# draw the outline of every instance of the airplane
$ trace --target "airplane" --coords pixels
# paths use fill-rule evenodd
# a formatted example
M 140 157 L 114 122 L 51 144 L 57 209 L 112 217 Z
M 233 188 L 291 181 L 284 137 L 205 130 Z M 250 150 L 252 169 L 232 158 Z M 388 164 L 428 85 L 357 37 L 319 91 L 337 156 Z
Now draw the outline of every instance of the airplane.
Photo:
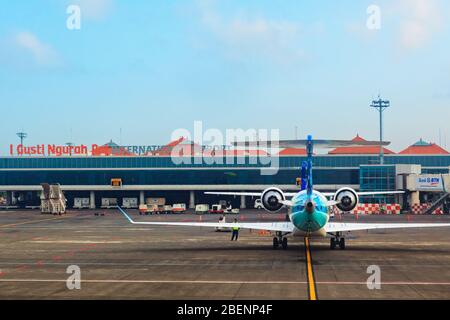
M 331 208 L 335 206 L 343 212 L 350 212 L 358 205 L 360 197 L 367 196 L 401 194 L 405 192 L 401 191 L 363 192 L 356 192 L 353 188 L 345 187 L 333 193 L 314 191 L 313 180 L 313 164 L 314 146 L 328 148 L 355 146 L 387 146 L 391 142 L 328 140 L 314 140 L 310 134 L 306 140 L 288 140 L 272 142 L 235 142 L 234 145 L 239 147 L 269 146 L 274 145 L 281 148 L 297 148 L 306 147 L 307 159 L 302 163 L 301 172 L 301 190 L 297 192 L 284 192 L 276 187 L 271 187 L 261 192 L 208 192 L 204 194 L 218 195 L 259 197 L 265 210 L 272 213 L 277 212 L 284 207 L 289 207 L 289 221 L 283 222 L 220 223 L 210 222 L 135 222 L 123 209 L 118 208 L 130 223 L 138 225 L 167 226 L 220 228 L 233 228 L 270 231 L 274 233 L 273 248 L 277 249 L 280 245 L 285 251 L 288 247 L 288 236 L 308 238 L 313 237 L 330 237 L 330 249 L 334 250 L 338 245 L 343 251 L 346 247 L 345 235 L 353 231 L 380 229 L 431 228 L 444 227 L 450 227 L 450 223 L 360 223 L 330 222 L 330 216 Z

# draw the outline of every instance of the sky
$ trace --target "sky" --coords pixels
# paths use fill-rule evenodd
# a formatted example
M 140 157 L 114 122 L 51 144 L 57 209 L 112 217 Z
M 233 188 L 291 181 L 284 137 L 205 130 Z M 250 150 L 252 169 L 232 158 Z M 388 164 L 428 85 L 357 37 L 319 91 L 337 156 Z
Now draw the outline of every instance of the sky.
M 0 0 L 0 155 L 7 155 L 10 144 L 18 144 L 17 132 L 23 130 L 29 134 L 24 144 L 101 144 L 113 140 L 124 145 L 143 145 L 164 144 L 170 140 L 175 130 L 182 128 L 193 131 L 194 121 L 202 121 L 204 129 L 280 129 L 280 138 L 293 139 L 296 126 L 299 138 L 311 134 L 317 138 L 349 139 L 358 134 L 370 140 L 378 140 L 378 113 L 368 105 L 379 95 L 391 101 L 391 108 L 385 111 L 385 140 L 392 141 L 391 150 L 400 151 L 421 138 L 450 147 L 450 2 L 441 0 L 345 0 L 339 1 L 317 0 L 174 0 L 170 1 L 118 0 Z M 80 29 L 71 30 L 67 26 L 69 5 L 80 7 Z M 379 28 L 367 28 L 368 21 L 379 21 Z M 379 7 L 380 21 L 374 16 L 373 5 Z

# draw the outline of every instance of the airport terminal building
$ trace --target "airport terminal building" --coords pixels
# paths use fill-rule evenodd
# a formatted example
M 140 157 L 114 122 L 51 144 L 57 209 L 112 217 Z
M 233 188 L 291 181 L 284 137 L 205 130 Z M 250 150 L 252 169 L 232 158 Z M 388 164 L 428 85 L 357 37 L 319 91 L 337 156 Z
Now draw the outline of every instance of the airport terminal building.
M 299 190 L 295 180 L 300 176 L 300 168 L 306 157 L 303 149 L 286 149 L 277 154 L 277 170 L 271 174 L 261 174 L 265 170 L 269 170 L 273 165 L 273 160 L 269 154 L 258 153 L 252 154 L 226 153 L 220 155 L 214 154 L 214 162 L 203 154 L 201 158 L 194 152 L 186 152 L 176 161 L 165 152 L 149 155 L 112 155 L 104 152 L 100 154 L 87 156 L 9 156 L 0 158 L 0 192 L 3 192 L 6 206 L 38 206 L 40 201 L 41 183 L 60 184 L 67 200 L 68 208 L 72 207 L 75 198 L 89 198 L 89 207 L 94 208 L 100 207 L 102 198 L 117 198 L 120 204 L 122 198 L 136 198 L 142 205 L 147 197 L 165 197 L 168 203 L 185 203 L 190 208 L 194 208 L 195 204 L 212 204 L 225 197 L 205 195 L 204 191 L 261 191 L 268 187 L 277 186 L 287 191 Z M 360 191 L 386 191 L 402 190 L 406 191 L 405 196 L 375 197 L 363 201 L 378 203 L 399 203 L 405 208 L 418 201 L 423 202 L 432 201 L 435 193 L 437 198 L 446 190 L 450 190 L 450 154 L 438 146 L 420 141 L 398 154 L 385 149 L 384 164 L 380 164 L 379 148 L 339 148 L 326 154 L 315 156 L 313 178 L 316 189 L 323 191 L 335 191 L 342 187 L 350 187 Z M 248 197 L 235 198 L 229 197 L 234 207 L 252 207 L 255 199 Z

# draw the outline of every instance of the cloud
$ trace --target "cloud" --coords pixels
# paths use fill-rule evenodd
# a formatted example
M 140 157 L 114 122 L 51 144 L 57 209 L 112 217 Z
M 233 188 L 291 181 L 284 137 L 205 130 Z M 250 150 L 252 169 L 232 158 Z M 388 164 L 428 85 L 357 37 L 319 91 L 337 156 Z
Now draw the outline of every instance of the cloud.
M 101 20 L 105 18 L 110 12 L 113 6 L 113 0 L 75 0 L 70 2 L 70 4 L 80 5 L 82 19 L 85 18 L 91 20 Z
M 48 66 L 55 65 L 59 64 L 61 60 L 59 54 L 49 45 L 42 42 L 37 36 L 32 33 L 28 32 L 20 32 L 14 35 L 14 40 L 15 44 L 18 48 L 23 50 L 30 54 L 38 65 L 44 66 Z
M 207 29 L 211 33 L 224 44 L 225 44 L 234 55 L 240 55 L 248 53 L 257 53 L 266 55 L 276 59 L 285 60 L 298 58 L 302 56 L 302 51 L 300 48 L 300 41 L 301 29 L 298 23 L 286 20 L 277 20 L 269 19 L 263 16 L 249 16 L 244 10 L 237 13 L 231 18 L 226 18 L 220 14 L 214 7 L 214 3 L 208 0 L 196 1 L 200 12 L 201 22 Z
M 345 27 L 347 32 L 351 35 L 364 42 L 368 42 L 376 38 L 377 32 L 373 30 L 370 30 L 366 25 L 361 23 L 362 22 L 350 22 L 345 25 Z
M 430 41 L 434 34 L 440 30 L 442 26 L 443 17 L 441 11 L 441 5 L 439 0 L 397 0 L 397 12 L 402 15 L 402 19 L 400 23 L 398 38 L 401 46 L 406 49 L 415 49 L 423 46 Z

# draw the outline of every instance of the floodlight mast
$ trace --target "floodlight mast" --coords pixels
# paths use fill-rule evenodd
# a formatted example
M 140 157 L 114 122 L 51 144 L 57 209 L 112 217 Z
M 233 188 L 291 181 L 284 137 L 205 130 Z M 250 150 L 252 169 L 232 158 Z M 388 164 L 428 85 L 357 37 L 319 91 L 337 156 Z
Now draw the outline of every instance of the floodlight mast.
M 23 130 L 21 131 L 15 134 L 20 138 L 20 144 L 22 148 L 23 146 L 23 142 L 26 137 L 27 139 L 28 134 L 26 133 Z
M 28 134 L 22 131 L 20 133 L 19 131 L 16 135 L 20 138 L 20 142 L 23 147 L 23 142 L 25 138 L 26 138 Z
M 380 96 L 378 96 L 378 100 L 373 100 L 371 105 L 369 106 L 376 109 L 379 111 L 380 132 L 380 164 L 383 165 L 384 163 L 384 151 L 382 143 L 383 141 L 383 114 L 384 110 L 390 107 L 390 101 L 388 100 L 382 100 Z
M 66 145 L 67 146 L 69 147 L 69 156 L 72 156 L 72 148 L 75 144 L 71 142 L 67 142 Z

